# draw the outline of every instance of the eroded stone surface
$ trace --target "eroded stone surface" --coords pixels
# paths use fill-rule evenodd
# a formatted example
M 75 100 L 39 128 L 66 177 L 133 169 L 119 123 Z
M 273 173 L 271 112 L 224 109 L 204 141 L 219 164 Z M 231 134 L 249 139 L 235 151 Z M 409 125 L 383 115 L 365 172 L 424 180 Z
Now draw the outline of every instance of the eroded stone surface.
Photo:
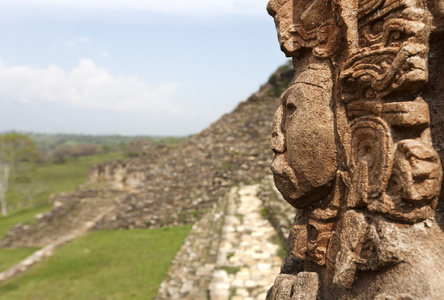
M 434 59 L 437 55 L 443 57 L 442 49 L 429 45 L 429 40 L 441 45 L 443 40 L 441 8 L 443 1 L 361 0 L 317 1 L 270 0 L 268 10 L 275 21 L 281 48 L 286 55 L 292 57 L 296 74 L 290 86 L 282 97 L 280 106 L 275 114 L 271 144 L 275 157 L 271 166 L 276 184 L 286 201 L 300 210 L 290 231 L 287 250 L 289 254 L 282 267 L 282 273 L 268 295 L 268 299 L 292 299 L 308 292 L 297 289 L 301 274 L 318 278 L 316 293 L 306 299 L 409 299 L 440 299 L 444 293 L 443 263 L 438 257 L 444 254 L 444 234 L 435 220 L 443 218 L 438 203 L 442 181 L 442 136 L 444 116 L 439 110 L 443 100 L 442 68 L 431 66 L 429 73 L 429 57 L 442 66 L 442 60 Z M 433 144 L 431 132 L 436 133 L 437 138 Z M 307 284 L 313 285 L 312 279 L 306 279 Z M 437 9 L 430 13 L 429 7 Z

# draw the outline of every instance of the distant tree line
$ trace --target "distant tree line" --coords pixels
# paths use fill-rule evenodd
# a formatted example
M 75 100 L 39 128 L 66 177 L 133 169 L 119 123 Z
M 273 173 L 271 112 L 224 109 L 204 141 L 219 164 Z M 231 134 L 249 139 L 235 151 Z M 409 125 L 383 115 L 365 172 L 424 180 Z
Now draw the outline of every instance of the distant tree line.
M 176 144 L 184 138 L 178 137 L 164 137 L 142 136 L 126 136 L 114 135 L 104 136 L 82 135 L 60 134 L 50 135 L 52 134 L 40 134 L 30 133 L 29 136 L 36 144 L 39 151 L 41 161 L 46 162 L 65 163 L 67 159 L 100 154 L 118 151 L 122 151 L 124 157 L 138 157 L 147 148 L 155 144 L 164 144 L 171 145 Z
M 93 144 L 87 144 L 81 143 L 83 144 L 79 144 L 71 146 L 59 146 L 51 150 L 40 149 L 40 157 L 42 161 L 60 163 L 65 163 L 67 159 L 71 158 L 75 158 L 83 156 L 88 156 L 95 155 L 101 153 L 107 153 L 111 151 L 111 147 L 107 147 L 105 146 L 101 148 L 97 145 Z

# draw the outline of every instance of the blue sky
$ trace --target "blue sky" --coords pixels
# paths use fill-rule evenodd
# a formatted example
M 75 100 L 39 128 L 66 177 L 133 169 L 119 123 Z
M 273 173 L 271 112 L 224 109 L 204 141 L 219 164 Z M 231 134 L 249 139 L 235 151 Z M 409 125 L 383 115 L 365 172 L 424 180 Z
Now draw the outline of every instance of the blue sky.
M 50 133 L 116 134 L 131 135 L 185 135 L 197 133 L 234 108 L 239 101 L 244 100 L 260 86 L 276 68 L 287 60 L 280 51 L 272 18 L 265 12 L 266 1 L 252 0 L 143 0 L 1 0 L 0 6 L 0 131 L 28 131 Z

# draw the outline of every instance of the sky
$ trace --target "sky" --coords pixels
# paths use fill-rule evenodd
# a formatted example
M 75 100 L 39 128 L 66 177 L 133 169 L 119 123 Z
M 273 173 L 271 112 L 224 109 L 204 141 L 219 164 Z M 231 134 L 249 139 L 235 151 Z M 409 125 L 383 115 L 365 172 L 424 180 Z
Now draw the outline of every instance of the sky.
M 10 131 L 48 133 L 145 135 L 167 135 L 182 136 L 198 133 L 226 113 L 232 111 L 239 102 L 245 100 L 263 84 L 277 67 L 286 61 L 284 54 L 280 52 L 273 20 L 266 11 L 267 0 L 62 0 L 0 0 L 0 132 Z

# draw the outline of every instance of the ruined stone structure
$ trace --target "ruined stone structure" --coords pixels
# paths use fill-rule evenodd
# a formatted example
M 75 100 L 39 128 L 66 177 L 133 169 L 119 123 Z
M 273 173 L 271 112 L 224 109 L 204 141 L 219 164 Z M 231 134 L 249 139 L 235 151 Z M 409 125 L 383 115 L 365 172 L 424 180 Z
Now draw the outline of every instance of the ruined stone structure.
M 271 144 L 275 156 L 271 166 L 276 184 L 286 201 L 299 210 L 291 229 L 287 244 L 288 255 L 266 299 L 444 299 L 444 234 L 442 230 L 440 196 L 442 176 L 444 117 L 444 21 L 444 0 L 271 0 L 266 8 L 275 21 L 281 50 L 292 59 L 297 74 L 282 96 L 280 105 L 275 114 Z
M 53 253 L 55 249 L 91 230 L 110 230 L 136 228 L 150 228 L 195 223 L 182 248 L 177 254 L 167 275 L 155 299 L 207 299 L 208 295 L 213 299 L 263 299 L 275 276 L 279 273 L 281 248 L 280 237 L 287 236 L 296 210 L 289 209 L 274 187 L 268 165 L 272 155 L 269 149 L 268 135 L 271 131 L 273 114 L 280 102 L 279 96 L 291 81 L 294 71 L 290 64 L 285 64 L 269 77 L 268 82 L 233 110 L 199 134 L 182 140 L 180 144 L 167 146 L 153 144 L 146 148 L 142 156 L 125 161 L 104 162 L 90 169 L 88 181 L 71 192 L 53 196 L 50 200 L 55 204 L 50 212 L 36 215 L 34 225 L 18 224 L 12 227 L 0 242 L 0 248 L 43 247 L 21 262 L 0 274 L 0 282 L 10 279 Z

